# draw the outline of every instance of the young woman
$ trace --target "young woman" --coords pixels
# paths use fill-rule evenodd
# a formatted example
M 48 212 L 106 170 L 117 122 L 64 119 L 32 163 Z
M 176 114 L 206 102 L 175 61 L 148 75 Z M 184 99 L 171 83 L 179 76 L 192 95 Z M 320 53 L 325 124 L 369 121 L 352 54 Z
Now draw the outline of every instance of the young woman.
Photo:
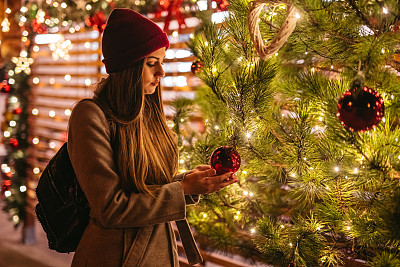
M 185 205 L 197 203 L 199 194 L 216 192 L 238 180 L 230 173 L 216 176 L 215 171 L 207 165 L 199 166 L 186 174 L 177 175 L 178 155 L 175 135 L 166 125 L 161 97 L 160 80 L 165 74 L 162 65 L 169 43 L 166 35 L 156 24 L 130 9 L 114 9 L 110 16 L 102 38 L 103 61 L 109 76 L 98 84 L 93 100 L 85 100 L 78 103 L 73 110 L 69 124 L 68 152 L 79 182 L 88 200 L 91 209 L 90 220 L 74 256 L 72 266 L 179 266 L 175 237 L 170 222 L 176 221 L 189 263 L 194 264 L 202 260 L 197 249 L 185 218 Z

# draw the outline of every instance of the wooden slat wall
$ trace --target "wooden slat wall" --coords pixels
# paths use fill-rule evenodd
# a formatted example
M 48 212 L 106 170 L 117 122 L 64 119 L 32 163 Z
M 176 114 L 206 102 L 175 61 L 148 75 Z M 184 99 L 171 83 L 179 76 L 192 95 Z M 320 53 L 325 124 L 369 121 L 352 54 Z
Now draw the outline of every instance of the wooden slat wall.
M 68 61 L 61 59 L 55 61 L 52 57 L 51 51 L 48 44 L 44 39 L 50 37 L 42 35 L 37 37 L 36 42 L 39 51 L 31 53 L 34 60 L 32 68 L 32 87 L 29 108 L 32 112 L 29 118 L 30 135 L 28 139 L 32 144 L 29 150 L 28 187 L 27 194 L 28 196 L 27 211 L 33 213 L 36 204 L 35 189 L 41 173 L 50 159 L 59 148 L 67 139 L 66 133 L 69 116 L 74 104 L 78 101 L 83 98 L 92 96 L 92 89 L 88 86 L 88 82 L 95 83 L 103 76 L 101 72 L 101 64 L 100 34 L 95 31 L 88 31 L 72 34 L 64 34 L 65 40 L 71 40 L 73 47 L 70 52 L 70 57 Z M 72 78 L 68 81 L 64 78 L 67 74 Z

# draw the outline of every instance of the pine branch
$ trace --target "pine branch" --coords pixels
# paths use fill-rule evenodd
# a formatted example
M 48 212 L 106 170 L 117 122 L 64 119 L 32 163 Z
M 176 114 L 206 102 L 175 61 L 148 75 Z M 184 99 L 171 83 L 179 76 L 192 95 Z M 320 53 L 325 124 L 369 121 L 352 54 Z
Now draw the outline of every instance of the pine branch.
M 356 41 L 349 38 L 340 34 L 336 31 L 334 31 L 331 29 L 323 29 L 320 24 L 320 23 L 317 22 L 312 14 L 308 8 L 309 7 L 304 7 L 305 11 L 306 11 L 312 25 L 312 26 L 316 27 L 319 31 L 326 33 L 327 33 L 344 41 L 345 41 L 350 44 L 355 44 Z M 326 10 L 325 7 L 324 10 Z M 336 27 L 335 27 L 336 29 L 338 28 Z M 302 32 L 300 31 L 299 31 L 300 33 Z
M 378 35 L 379 32 L 367 17 L 358 7 L 356 1 L 357 0 L 348 0 L 347 2 L 350 6 L 355 12 L 358 17 L 374 32 L 374 35 Z

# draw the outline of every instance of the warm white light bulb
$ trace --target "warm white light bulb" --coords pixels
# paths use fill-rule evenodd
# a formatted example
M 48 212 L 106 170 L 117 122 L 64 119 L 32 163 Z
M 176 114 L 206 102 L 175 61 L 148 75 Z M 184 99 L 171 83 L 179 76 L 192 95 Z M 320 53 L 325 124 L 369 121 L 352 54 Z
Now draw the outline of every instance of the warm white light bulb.
M 387 8 L 383 7 L 382 10 L 382 11 L 384 14 L 388 14 L 389 13 Z
M 36 78 L 33 78 L 32 82 L 35 84 L 39 84 L 39 80 L 40 82 L 39 78 L 35 77 Z

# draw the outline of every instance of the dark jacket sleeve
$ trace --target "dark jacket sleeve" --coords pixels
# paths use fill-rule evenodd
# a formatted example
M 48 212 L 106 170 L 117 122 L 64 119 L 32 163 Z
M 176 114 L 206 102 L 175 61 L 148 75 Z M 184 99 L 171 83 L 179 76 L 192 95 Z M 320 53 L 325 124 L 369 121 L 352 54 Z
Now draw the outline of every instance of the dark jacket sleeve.
M 110 140 L 110 131 L 108 122 L 102 110 L 92 101 L 82 101 L 77 104 L 72 113 L 69 124 L 68 135 L 68 150 L 74 170 L 91 208 L 90 216 L 96 219 L 103 227 L 112 228 L 130 228 L 141 227 L 171 221 L 181 220 L 185 218 L 185 199 L 183 190 L 180 182 L 173 182 L 162 186 L 155 197 L 140 193 L 125 194 L 119 184 L 119 177 L 116 171 Z

